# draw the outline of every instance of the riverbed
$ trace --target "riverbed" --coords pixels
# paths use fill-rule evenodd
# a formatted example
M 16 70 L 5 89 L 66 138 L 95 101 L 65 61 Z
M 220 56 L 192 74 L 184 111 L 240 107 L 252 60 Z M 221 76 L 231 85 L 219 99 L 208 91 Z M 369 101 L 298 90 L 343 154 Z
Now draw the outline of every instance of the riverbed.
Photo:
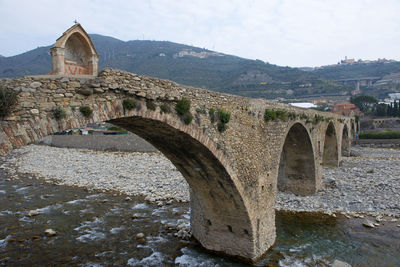
M 247 266 L 230 258 L 214 255 L 206 251 L 193 239 L 186 235 L 189 229 L 190 210 L 184 194 L 180 191 L 177 198 L 173 192 L 166 196 L 159 192 L 169 191 L 166 181 L 180 177 L 174 168 L 161 154 L 144 154 L 109 152 L 97 152 L 86 150 L 59 150 L 55 148 L 35 145 L 16 150 L 1 160 L 0 181 L 0 266 L 41 266 L 46 265 L 113 266 Z M 387 212 L 358 210 L 342 214 L 342 210 L 331 213 L 330 217 L 316 208 L 317 213 L 293 211 L 277 207 L 277 241 L 256 266 L 330 266 L 335 262 L 346 262 L 354 266 L 400 266 L 400 230 L 396 208 Z M 359 156 L 345 159 L 340 168 L 327 170 L 343 175 L 359 161 L 363 164 L 370 161 L 398 161 L 398 150 L 377 150 L 368 153 L 357 148 L 353 152 Z M 104 163 L 102 157 L 109 163 L 127 161 L 133 170 L 128 173 L 119 173 L 124 167 L 116 164 L 108 176 L 121 179 L 122 183 L 109 183 L 107 189 L 96 187 L 107 184 L 90 166 L 96 164 L 98 170 Z M 78 164 L 86 166 L 79 171 L 81 179 L 68 179 L 70 164 Z M 350 184 L 335 178 L 336 187 L 333 187 L 332 176 L 323 179 L 328 190 Z M 153 183 L 136 191 L 131 191 L 136 187 L 127 185 L 128 177 L 133 177 L 143 184 Z M 381 169 L 371 167 L 355 169 L 354 173 L 376 173 Z M 373 229 L 362 226 L 367 218 L 375 224 Z M 165 182 L 155 184 L 151 177 Z M 69 164 L 67 158 L 76 159 Z M 125 184 L 125 191 L 118 188 Z M 141 162 L 141 158 L 148 159 Z

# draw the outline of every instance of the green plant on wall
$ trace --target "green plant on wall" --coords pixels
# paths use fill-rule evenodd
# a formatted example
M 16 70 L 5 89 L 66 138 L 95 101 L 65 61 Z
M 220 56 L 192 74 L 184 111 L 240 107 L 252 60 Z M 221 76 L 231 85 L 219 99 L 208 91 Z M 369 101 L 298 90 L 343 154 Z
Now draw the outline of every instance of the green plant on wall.
M 3 118 L 9 114 L 10 114 L 12 106 L 16 103 L 17 99 L 17 94 L 14 90 L 8 89 L 6 89 L 2 87 L 0 87 L 0 117 Z
M 190 124 L 190 123 L 193 119 L 193 115 L 189 112 L 186 112 L 183 116 L 183 120 L 186 125 Z
M 131 110 L 135 108 L 136 108 L 137 104 L 135 100 L 131 99 L 124 99 L 122 105 L 123 103 L 123 108 L 127 110 Z
M 154 111 L 155 109 L 156 111 L 156 105 L 153 103 L 155 102 L 149 101 L 147 102 L 146 103 L 147 108 Z
M 183 98 L 177 102 L 176 106 L 176 110 L 179 115 L 183 115 L 188 112 L 190 112 L 190 107 L 191 103 L 189 99 L 185 98 Z
M 230 116 L 231 116 L 230 112 L 228 112 L 222 109 L 220 109 L 219 108 L 218 113 L 219 122 L 217 126 L 218 127 L 218 131 L 221 132 L 225 131 L 227 128 L 226 124 L 230 121 Z
M 295 112 L 289 112 L 288 114 L 288 118 L 291 120 L 296 120 L 297 116 Z
M 170 108 L 166 103 L 165 105 L 164 103 L 160 105 L 160 108 L 161 112 L 168 113 L 170 113 Z
M 61 106 L 57 106 L 53 111 L 53 115 L 56 120 L 60 120 L 65 118 L 66 117 L 66 113 L 64 109 Z
M 320 122 L 324 121 L 324 117 L 320 115 L 316 114 L 315 115 L 312 121 L 313 126 L 314 125 L 318 124 Z
M 215 121 L 215 110 L 216 109 L 212 108 L 210 109 L 209 110 L 209 114 L 211 122 L 212 123 L 216 122 Z
M 189 99 L 185 98 L 183 98 L 177 102 L 175 109 L 178 114 L 184 122 L 184 123 L 188 125 L 192 121 L 193 117 L 193 116 L 190 111 L 190 107 L 191 103 Z
M 87 118 L 91 116 L 93 112 L 93 110 L 88 106 L 81 106 L 79 109 L 79 110 L 83 116 L 87 117 Z
M 264 118 L 266 122 L 271 121 L 280 120 L 285 122 L 288 121 L 289 114 L 288 113 L 286 110 L 280 110 L 282 109 L 275 110 L 269 109 L 265 109 Z M 289 115 L 292 117 L 293 117 L 293 115 Z

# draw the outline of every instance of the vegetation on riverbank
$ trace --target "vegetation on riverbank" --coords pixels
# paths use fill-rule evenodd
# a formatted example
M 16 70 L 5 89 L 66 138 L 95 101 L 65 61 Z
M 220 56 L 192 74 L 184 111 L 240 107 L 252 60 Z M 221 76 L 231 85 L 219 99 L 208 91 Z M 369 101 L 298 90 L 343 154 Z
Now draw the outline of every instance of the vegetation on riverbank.
M 396 131 L 386 130 L 388 131 L 380 132 L 370 132 L 360 133 L 359 136 L 360 139 L 400 139 L 400 131 Z

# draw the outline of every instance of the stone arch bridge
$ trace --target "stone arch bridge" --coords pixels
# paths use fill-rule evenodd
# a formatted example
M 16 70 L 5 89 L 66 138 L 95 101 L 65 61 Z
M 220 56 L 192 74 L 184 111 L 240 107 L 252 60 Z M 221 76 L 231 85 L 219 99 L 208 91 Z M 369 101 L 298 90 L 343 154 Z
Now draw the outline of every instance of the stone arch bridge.
M 322 164 L 338 166 L 342 154 L 348 154 L 355 126 L 353 119 L 332 114 L 302 109 L 282 104 L 230 95 L 179 85 L 170 81 L 147 77 L 111 69 L 105 69 L 98 76 L 76 77 L 42 76 L 0 80 L 0 85 L 19 93 L 11 114 L 1 120 L 0 135 L 0 154 L 5 154 L 13 149 L 36 141 L 50 134 L 96 122 L 107 121 L 137 134 L 158 148 L 181 172 L 190 186 L 191 198 L 191 227 L 194 237 L 207 249 L 256 261 L 275 241 L 275 218 L 274 203 L 277 190 L 282 190 L 301 195 L 314 194 L 321 186 Z M 194 118 L 188 125 L 175 110 L 176 103 L 184 98 L 191 100 L 190 111 Z M 225 131 L 218 131 L 219 117 L 209 114 L 210 109 L 229 111 L 231 115 Z M 62 107 L 66 114 L 64 119 L 55 119 L 54 114 L 55 107 Z M 85 117 L 80 111 L 81 106 L 88 106 L 94 111 L 90 117 Z M 136 104 L 135 108 L 128 110 L 123 105 L 124 99 L 132 99 Z M 266 110 L 276 119 L 266 121 L 264 115 Z

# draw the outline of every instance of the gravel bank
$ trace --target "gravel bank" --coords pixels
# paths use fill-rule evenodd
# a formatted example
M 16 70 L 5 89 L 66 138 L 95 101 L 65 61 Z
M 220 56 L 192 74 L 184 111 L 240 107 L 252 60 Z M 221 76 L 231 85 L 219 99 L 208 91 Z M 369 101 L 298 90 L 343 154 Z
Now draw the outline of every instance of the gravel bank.
M 15 168 L 20 172 L 34 174 L 48 181 L 69 185 L 85 187 L 89 189 L 115 190 L 134 195 L 143 195 L 150 201 L 170 200 L 189 201 L 189 192 L 188 185 L 182 176 L 171 163 L 161 153 L 145 153 L 107 152 L 49 147 L 45 146 L 30 145 L 16 150 L 10 156 L 5 165 L 9 168 Z M 320 211 L 326 213 L 342 213 L 356 216 L 360 213 L 376 216 L 385 214 L 400 218 L 400 150 L 355 147 L 352 152 L 357 156 L 345 158 L 341 167 L 332 169 L 324 168 L 323 173 L 323 189 L 313 196 L 302 197 L 280 192 L 277 197 L 276 209 L 280 210 L 303 211 Z
M 338 168 L 323 168 L 323 188 L 317 194 L 305 197 L 301 197 L 290 194 L 279 192 L 277 198 L 276 209 L 282 210 L 305 211 L 320 211 L 326 213 L 341 213 L 348 214 L 361 213 L 375 216 L 385 214 L 400 217 L 400 150 L 392 149 L 375 148 L 353 147 L 352 151 L 353 157 L 344 157 L 342 165 Z
M 13 151 L 5 167 L 14 167 L 18 172 L 33 174 L 44 179 L 49 182 L 74 186 L 84 187 L 90 190 L 116 190 L 131 195 L 141 195 L 146 196 L 146 200 L 152 201 L 167 200 L 174 200 L 184 202 L 189 201 L 189 189 L 186 181 L 169 160 L 164 157 L 161 153 L 157 152 L 151 153 L 129 152 L 107 152 L 79 149 L 58 148 L 54 147 L 33 145 L 29 145 Z

